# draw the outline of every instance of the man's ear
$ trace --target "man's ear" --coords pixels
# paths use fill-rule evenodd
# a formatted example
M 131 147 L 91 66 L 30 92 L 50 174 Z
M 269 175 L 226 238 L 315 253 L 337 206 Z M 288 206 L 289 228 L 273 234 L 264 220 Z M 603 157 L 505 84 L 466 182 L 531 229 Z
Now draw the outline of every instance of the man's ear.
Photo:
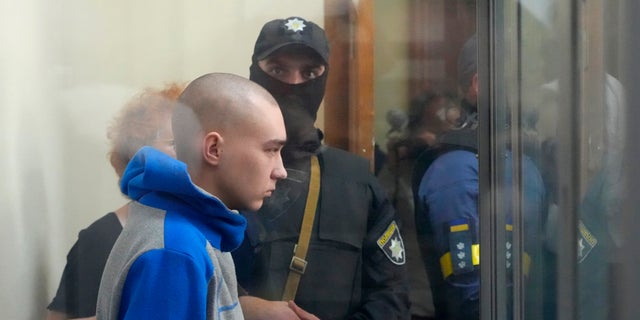
M 471 77 L 471 82 L 469 86 L 466 90 L 466 92 L 463 92 L 463 96 L 468 102 L 473 103 L 477 102 L 479 89 L 478 80 L 478 74 L 476 73 Z
M 478 80 L 478 73 L 475 73 L 473 77 L 472 78 L 471 86 L 474 94 L 477 97 L 479 91 Z
M 216 166 L 219 162 L 222 151 L 223 137 L 217 132 L 208 132 L 205 136 L 202 142 L 202 149 L 203 161 Z

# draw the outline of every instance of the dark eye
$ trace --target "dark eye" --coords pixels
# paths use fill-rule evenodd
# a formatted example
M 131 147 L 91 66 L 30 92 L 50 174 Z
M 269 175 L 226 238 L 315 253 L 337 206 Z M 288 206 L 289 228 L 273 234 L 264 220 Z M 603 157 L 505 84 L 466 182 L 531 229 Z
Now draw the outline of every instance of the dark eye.
M 318 76 L 317 72 L 314 70 L 309 70 L 305 72 L 304 75 L 305 78 L 310 80 L 313 79 L 317 78 Z
M 284 69 L 279 66 L 272 66 L 269 71 L 271 74 L 276 75 L 280 75 L 284 73 Z
M 303 72 L 303 76 L 307 79 L 309 80 L 314 79 L 321 76 L 324 72 L 324 66 L 320 65 L 308 69 Z

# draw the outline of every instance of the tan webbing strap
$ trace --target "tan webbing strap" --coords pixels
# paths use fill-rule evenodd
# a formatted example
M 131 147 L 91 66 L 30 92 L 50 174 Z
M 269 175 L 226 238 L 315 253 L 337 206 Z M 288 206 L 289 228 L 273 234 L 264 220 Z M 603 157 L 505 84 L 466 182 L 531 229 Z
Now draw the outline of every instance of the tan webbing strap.
M 298 242 L 294 248 L 294 255 L 291 260 L 289 273 L 282 298 L 283 301 L 293 300 L 295 298 L 301 276 L 305 272 L 307 261 L 305 260 L 307 252 L 315 216 L 320 187 L 320 169 L 317 156 L 311 156 L 311 174 L 309 184 L 309 189 L 304 214 Z

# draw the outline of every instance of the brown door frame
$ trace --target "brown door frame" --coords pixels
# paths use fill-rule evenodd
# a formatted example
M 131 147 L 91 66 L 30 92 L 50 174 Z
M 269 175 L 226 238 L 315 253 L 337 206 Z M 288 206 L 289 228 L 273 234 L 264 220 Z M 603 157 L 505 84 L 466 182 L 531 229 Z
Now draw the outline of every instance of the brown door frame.
M 324 100 L 324 119 L 325 141 L 328 145 L 343 149 L 367 158 L 373 167 L 374 145 L 373 141 L 374 97 L 374 63 L 373 56 L 374 52 L 373 0 L 361 0 L 355 2 L 351 0 L 325 0 L 325 30 L 329 39 L 331 48 L 329 76 L 327 82 L 327 88 Z

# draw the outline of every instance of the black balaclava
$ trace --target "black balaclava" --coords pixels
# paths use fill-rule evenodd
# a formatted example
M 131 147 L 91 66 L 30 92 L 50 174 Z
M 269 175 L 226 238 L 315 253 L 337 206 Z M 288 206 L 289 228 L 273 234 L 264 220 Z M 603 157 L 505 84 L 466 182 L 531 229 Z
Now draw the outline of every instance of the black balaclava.
M 250 68 L 250 79 L 259 84 L 272 94 L 280 106 L 283 116 L 287 133 L 287 143 L 283 149 L 282 154 L 285 167 L 298 167 L 296 160 L 307 160 L 310 155 L 315 154 L 320 146 L 322 136 L 320 132 L 314 125 L 319 107 L 324 96 L 328 72 L 329 45 L 324 31 L 314 23 L 299 17 L 288 17 L 290 18 L 272 20 L 264 25 L 256 42 Z M 288 84 L 270 76 L 259 67 L 258 62 L 272 55 L 277 51 L 298 46 L 307 46 L 312 54 L 317 54 L 325 64 L 325 70 L 322 75 L 314 79 L 298 84 Z
M 300 84 L 293 85 L 285 83 L 268 75 L 254 62 L 250 69 L 250 79 L 261 85 L 274 96 L 280 107 L 284 119 L 287 135 L 287 143 L 283 149 L 282 153 L 285 164 L 292 160 L 303 157 L 307 157 L 316 152 L 320 145 L 320 136 L 318 131 L 314 126 L 317 116 L 317 112 L 324 95 L 327 73 L 328 69 L 319 77 Z

